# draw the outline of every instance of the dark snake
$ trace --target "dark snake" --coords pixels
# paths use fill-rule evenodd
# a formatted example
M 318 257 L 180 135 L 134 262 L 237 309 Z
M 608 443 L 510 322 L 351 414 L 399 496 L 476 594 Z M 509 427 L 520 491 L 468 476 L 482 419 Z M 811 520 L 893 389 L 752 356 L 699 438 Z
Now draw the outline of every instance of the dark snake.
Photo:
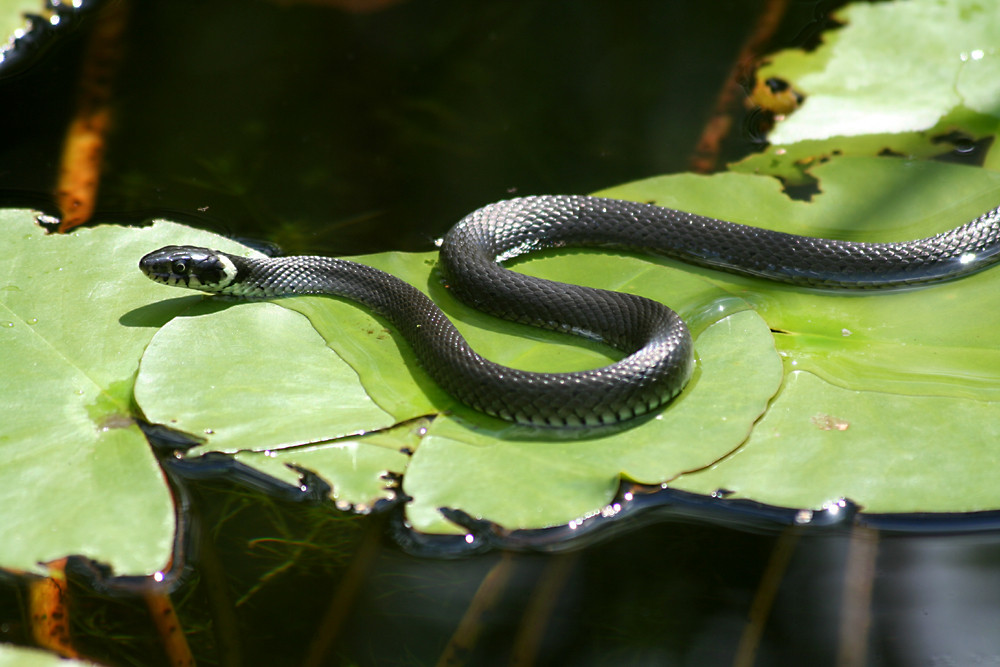
M 551 426 L 608 424 L 651 412 L 674 398 L 686 384 L 693 369 L 693 344 L 686 325 L 677 314 L 659 302 L 631 294 L 589 288 L 531 277 L 503 268 L 502 262 L 539 249 L 569 247 L 596 247 L 658 254 L 737 274 L 817 288 L 877 289 L 916 285 L 956 278 L 982 269 L 1000 260 L 1000 207 L 950 231 L 922 239 L 898 243 L 868 243 L 820 239 L 771 231 L 647 204 L 585 196 L 535 196 L 499 202 L 474 211 L 448 232 L 440 246 L 440 265 L 447 287 L 466 304 L 504 319 L 600 340 L 627 354 L 622 360 L 598 369 L 566 373 L 529 372 L 499 365 L 478 355 L 433 301 L 413 286 L 385 272 L 350 261 L 324 257 L 246 258 L 200 247 L 167 246 L 142 258 L 140 270 L 157 282 L 245 298 L 265 298 L 309 294 L 339 296 L 362 304 L 389 321 L 410 345 L 425 370 L 447 392 L 472 408 L 510 421 Z

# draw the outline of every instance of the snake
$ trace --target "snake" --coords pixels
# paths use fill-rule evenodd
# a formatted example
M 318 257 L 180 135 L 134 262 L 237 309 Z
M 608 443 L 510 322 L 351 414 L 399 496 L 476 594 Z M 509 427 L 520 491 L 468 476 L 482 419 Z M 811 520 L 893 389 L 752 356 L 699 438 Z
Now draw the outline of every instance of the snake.
M 1000 261 L 1000 206 L 959 227 L 920 240 L 879 243 L 814 238 L 739 224 L 647 203 L 580 195 L 544 195 L 510 199 L 485 206 L 462 218 L 440 241 L 439 264 L 445 287 L 470 306 L 500 318 L 601 341 L 623 352 L 622 359 L 600 368 L 571 372 L 530 372 L 495 363 L 478 355 L 439 307 L 421 290 L 386 272 L 353 261 L 321 256 L 247 257 L 195 246 L 166 246 L 140 259 L 140 270 L 155 282 L 246 299 L 270 299 L 294 295 L 328 295 L 357 302 L 388 321 L 410 346 L 422 367 L 441 388 L 463 403 L 483 413 L 509 421 L 540 426 L 583 427 L 613 424 L 655 412 L 676 397 L 688 382 L 694 367 L 693 338 L 681 317 L 661 302 L 632 294 L 557 282 L 521 274 L 504 266 L 509 260 L 546 248 L 593 247 L 666 256 L 688 263 L 735 274 L 813 288 L 867 290 L 915 286 L 958 278 Z

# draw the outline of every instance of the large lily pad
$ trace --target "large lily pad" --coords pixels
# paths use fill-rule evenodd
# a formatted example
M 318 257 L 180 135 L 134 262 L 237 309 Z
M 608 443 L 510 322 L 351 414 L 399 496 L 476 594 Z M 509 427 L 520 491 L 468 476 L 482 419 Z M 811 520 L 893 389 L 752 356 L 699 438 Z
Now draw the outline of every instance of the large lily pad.
M 76 553 L 102 560 L 121 572 L 151 573 L 165 566 L 170 556 L 174 529 L 174 511 L 164 477 L 132 415 L 132 386 L 139 357 L 157 328 L 197 297 L 161 300 L 162 292 L 135 270 L 137 257 L 172 238 L 202 243 L 212 235 L 174 225 L 162 225 L 155 229 L 93 228 L 68 236 L 48 236 L 34 224 L 31 211 L 0 210 L 0 238 L 4 251 L 0 256 L 0 368 L 4 381 L 0 387 L 0 502 L 5 509 L 0 554 L 0 567 L 33 571 L 39 563 Z

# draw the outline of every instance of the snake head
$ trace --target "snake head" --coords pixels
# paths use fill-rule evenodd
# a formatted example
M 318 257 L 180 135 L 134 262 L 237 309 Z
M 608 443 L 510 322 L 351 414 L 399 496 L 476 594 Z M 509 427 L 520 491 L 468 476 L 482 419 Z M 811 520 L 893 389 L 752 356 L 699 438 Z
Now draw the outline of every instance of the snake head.
M 190 246 L 166 246 L 144 256 L 139 263 L 140 270 L 153 281 L 167 285 L 185 287 L 210 292 L 219 292 L 231 283 L 238 271 L 230 258 L 223 253 L 206 248 Z

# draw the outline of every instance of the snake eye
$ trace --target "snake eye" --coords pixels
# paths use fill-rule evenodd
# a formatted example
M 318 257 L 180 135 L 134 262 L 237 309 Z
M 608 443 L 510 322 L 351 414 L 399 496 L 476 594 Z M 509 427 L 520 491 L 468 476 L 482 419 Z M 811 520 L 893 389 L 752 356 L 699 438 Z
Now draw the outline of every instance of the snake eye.
M 187 270 L 187 265 L 184 261 L 180 260 L 175 260 L 172 265 L 172 271 L 177 274 L 185 274 Z

